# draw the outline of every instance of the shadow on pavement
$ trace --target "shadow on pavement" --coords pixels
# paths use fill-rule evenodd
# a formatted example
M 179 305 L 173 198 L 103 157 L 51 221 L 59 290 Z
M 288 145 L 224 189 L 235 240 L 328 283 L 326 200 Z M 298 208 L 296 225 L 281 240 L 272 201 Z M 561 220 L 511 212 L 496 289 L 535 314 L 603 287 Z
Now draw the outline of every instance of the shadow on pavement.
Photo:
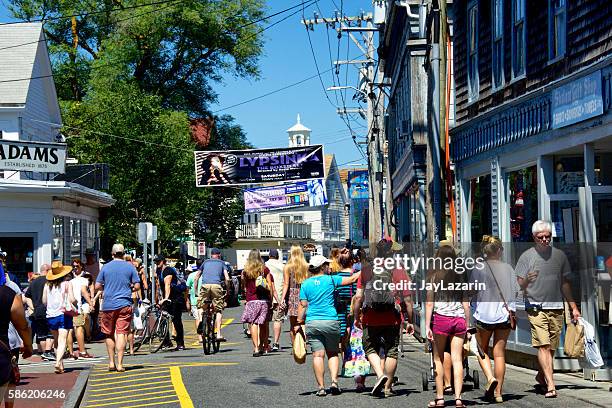
M 271 380 L 267 378 L 263 377 L 258 377 L 249 381 L 250 384 L 258 385 L 271 386 L 278 386 L 282 385 L 279 382 Z

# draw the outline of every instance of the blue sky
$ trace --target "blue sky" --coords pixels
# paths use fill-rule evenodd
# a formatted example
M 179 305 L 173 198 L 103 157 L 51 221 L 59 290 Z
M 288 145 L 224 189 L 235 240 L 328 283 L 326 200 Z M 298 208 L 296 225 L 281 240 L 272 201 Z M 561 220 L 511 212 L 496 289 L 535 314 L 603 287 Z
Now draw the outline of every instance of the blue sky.
M 278 147 L 287 145 L 287 135 L 285 131 L 295 123 L 297 114 L 301 115 L 302 123 L 312 130 L 311 143 L 324 144 L 326 153 L 334 153 L 338 164 L 352 162 L 345 166 L 364 165 L 365 161 L 353 143 L 347 126 L 337 114 L 336 109 L 325 97 L 325 93 L 318 77 L 296 86 L 253 102 L 218 112 L 232 115 L 246 131 L 249 141 L 258 147 Z M 264 32 L 265 36 L 264 54 L 260 60 L 261 76 L 258 80 L 237 79 L 230 75 L 226 76 L 223 83 L 216 86 L 219 97 L 218 104 L 211 107 L 214 112 L 313 76 L 317 73 L 305 28 L 301 23 L 302 14 L 299 13 Z M 335 60 L 338 52 L 338 39 L 334 30 L 328 30 L 323 23 L 309 33 L 321 73 L 332 68 L 331 59 Z M 362 11 L 369 12 L 373 9 L 371 0 L 320 0 L 317 5 L 309 6 L 305 11 L 306 18 L 312 18 L 315 11 L 321 16 L 330 16 L 343 5 L 345 15 L 356 15 Z M 342 66 L 339 75 L 341 85 L 357 86 L 358 74 L 356 66 Z M 299 0 L 268 0 L 269 14 L 297 4 Z M 358 135 L 364 136 L 367 131 L 365 121 L 357 117 L 350 125 Z M 340 60 L 347 59 L 348 38 L 343 34 L 340 43 Z M 322 74 L 324 87 L 334 86 L 334 75 L 333 71 Z M 10 20 L 5 0 L 0 0 L 0 21 Z M 343 105 L 339 92 L 329 91 L 329 96 L 334 105 Z M 348 50 L 349 58 L 358 58 L 361 53 L 352 42 Z M 357 103 L 352 100 L 354 92 L 349 90 L 346 94 L 346 107 L 356 107 Z M 282 18 L 292 12 L 273 18 L 268 24 Z

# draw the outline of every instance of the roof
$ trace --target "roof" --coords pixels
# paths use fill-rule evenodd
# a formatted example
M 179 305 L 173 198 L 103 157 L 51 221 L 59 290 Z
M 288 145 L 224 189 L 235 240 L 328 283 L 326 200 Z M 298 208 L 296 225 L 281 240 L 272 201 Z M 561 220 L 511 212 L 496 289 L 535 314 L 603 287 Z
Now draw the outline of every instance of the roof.
M 117 201 L 109 194 L 74 183 L 63 181 L 18 180 L 2 179 L 0 182 L 0 194 L 34 194 L 46 196 L 60 197 L 65 199 L 78 200 L 95 207 L 110 207 Z
M 344 184 L 346 184 L 348 180 L 348 173 L 350 170 L 345 168 L 343 169 L 339 169 L 339 173 L 341 181 Z
M 334 155 L 332 154 L 325 154 L 324 157 L 324 170 L 326 177 L 326 178 L 330 175 L 331 167 L 332 163 L 334 159 Z
M 41 23 L 15 23 L 15 24 L 0 25 L 0 106 L 4 106 L 25 105 L 30 84 L 30 79 L 33 75 L 34 65 L 38 48 L 40 44 L 44 44 L 44 37 Z M 17 81 L 15 79 L 26 79 Z
M 297 118 L 297 123 L 292 127 L 287 130 L 287 132 L 311 132 L 311 129 L 308 128 L 301 124 L 300 116 L 298 113 Z

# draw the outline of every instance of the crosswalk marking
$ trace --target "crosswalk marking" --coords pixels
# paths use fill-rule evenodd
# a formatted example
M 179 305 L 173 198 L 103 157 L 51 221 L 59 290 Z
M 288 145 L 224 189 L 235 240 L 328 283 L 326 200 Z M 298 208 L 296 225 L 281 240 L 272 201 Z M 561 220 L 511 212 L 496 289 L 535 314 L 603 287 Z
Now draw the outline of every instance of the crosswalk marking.
M 125 399 L 125 396 L 120 396 L 118 397 L 111 397 L 98 399 L 94 399 L 89 401 L 91 403 L 96 403 L 110 401 L 112 400 Z M 165 391 L 147 392 L 146 395 L 148 396 L 152 395 L 167 394 L 173 390 L 163 390 Z M 141 389 L 138 390 L 141 391 Z
M 109 380 L 114 379 L 118 379 L 129 378 L 146 376 L 151 375 L 151 372 L 140 372 L 140 370 L 138 370 L 138 372 L 133 374 L 129 374 L 121 373 L 110 378 L 98 378 L 90 380 L 89 381 L 89 382 L 94 383 L 105 382 L 107 385 Z
M 129 401 L 132 402 L 140 402 L 172 398 L 176 398 L 176 395 L 170 395 L 168 396 L 161 396 L 157 397 L 145 398 L 130 399 Z M 120 404 L 125 404 L 125 400 L 116 402 L 109 403 L 95 404 L 86 406 L 90 408 L 104 406 L 108 406 Z M 165 400 L 164 403 L 166 402 Z
M 135 385 L 128 390 L 111 392 L 101 393 L 92 392 L 89 396 L 92 397 L 96 397 L 110 395 L 116 395 L 122 393 L 127 393 L 132 392 L 136 389 L 139 391 L 146 391 L 160 389 L 164 388 L 168 388 L 167 392 L 168 391 L 172 391 L 173 387 L 172 383 L 168 383 L 167 385 L 162 385 L 142 388 Z M 111 388 L 115 390 L 117 388 Z
M 131 380 L 129 376 L 128 378 L 121 379 L 118 381 L 114 381 L 106 382 L 100 385 L 106 385 L 121 384 L 129 382 L 142 381 L 142 379 L 140 378 L 132 379 Z M 168 374 L 150 377 L 146 380 L 165 378 L 169 378 L 169 372 Z
M 117 386 L 113 387 L 101 388 L 97 388 L 92 391 L 93 392 L 103 391 L 112 390 L 116 390 L 126 388 L 130 388 L 130 390 L 138 390 L 140 385 L 136 384 L 132 384 L 123 387 Z M 170 381 L 166 382 L 162 382 L 159 384 L 167 384 L 171 385 Z M 128 391 L 123 391 L 126 392 Z

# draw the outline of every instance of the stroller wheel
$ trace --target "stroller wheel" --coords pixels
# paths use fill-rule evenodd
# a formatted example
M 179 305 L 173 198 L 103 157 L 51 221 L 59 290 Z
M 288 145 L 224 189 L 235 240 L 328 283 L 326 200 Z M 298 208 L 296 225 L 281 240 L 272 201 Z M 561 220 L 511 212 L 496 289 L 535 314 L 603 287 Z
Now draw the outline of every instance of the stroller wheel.
M 429 387 L 428 378 L 428 374 L 424 372 L 422 374 L 422 387 L 423 391 L 427 391 Z
M 472 374 L 473 382 L 474 389 L 478 389 L 480 388 L 479 375 L 479 374 L 477 370 L 473 370 Z

